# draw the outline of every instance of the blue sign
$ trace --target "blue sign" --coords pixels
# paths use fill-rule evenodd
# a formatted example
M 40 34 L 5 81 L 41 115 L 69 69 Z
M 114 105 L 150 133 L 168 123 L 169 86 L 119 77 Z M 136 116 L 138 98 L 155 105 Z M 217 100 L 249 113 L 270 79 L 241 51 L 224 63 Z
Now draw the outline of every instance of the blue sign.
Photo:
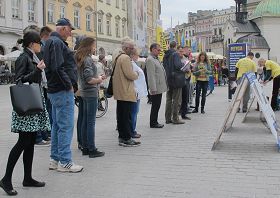
M 257 80 L 255 73 L 251 72 L 247 73 L 245 75 L 251 85 L 252 84 Z
M 235 44 L 230 44 L 228 45 L 229 61 L 229 69 L 230 73 L 234 73 L 236 68 L 236 64 L 239 60 L 240 59 L 246 57 L 247 53 L 247 44 L 245 43 L 233 43 Z

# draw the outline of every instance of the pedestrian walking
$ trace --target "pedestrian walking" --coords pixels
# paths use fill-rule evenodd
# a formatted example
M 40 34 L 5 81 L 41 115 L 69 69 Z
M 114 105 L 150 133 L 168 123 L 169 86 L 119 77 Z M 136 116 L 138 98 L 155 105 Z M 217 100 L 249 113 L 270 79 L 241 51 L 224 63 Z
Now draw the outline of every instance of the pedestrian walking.
M 56 170 L 60 172 L 78 172 L 82 171 L 83 167 L 72 162 L 71 143 L 73 135 L 74 121 L 74 91 L 77 90 L 77 66 L 74 57 L 74 52 L 70 50 L 66 41 L 71 35 L 71 31 L 74 29 L 69 20 L 65 18 L 60 18 L 56 24 L 56 31 L 51 33 L 50 37 L 47 41 L 44 50 L 44 60 L 46 64 L 46 73 L 48 84 L 48 93 L 52 106 L 52 114 L 53 124 L 51 134 L 51 148 L 50 163 L 49 170 Z
M 164 68 L 158 57 L 161 51 L 160 45 L 156 43 L 152 43 L 150 47 L 150 55 L 147 57 L 146 62 L 147 78 L 149 90 L 150 95 L 152 104 L 151 103 L 150 122 L 150 127 L 153 128 L 163 128 L 164 126 L 165 125 L 159 123 L 158 120 L 158 114 L 161 104 L 162 98 L 162 94 L 167 91 L 167 86 L 165 69 Z
M 167 77 L 168 86 L 168 90 L 166 94 L 166 105 L 165 114 L 166 124 L 171 124 L 169 123 L 178 124 L 184 124 L 185 122 L 179 119 L 179 109 L 181 105 L 182 97 L 182 89 L 185 85 L 185 75 L 183 71 L 181 69 L 184 65 L 182 64 L 181 59 L 178 52 L 175 50 L 177 45 L 175 41 L 170 42 L 170 49 L 166 52 L 163 60 L 163 64 L 166 71 Z
M 112 82 L 113 86 L 113 91 L 114 99 L 117 100 L 117 127 L 119 134 L 119 145 L 127 147 L 128 146 L 137 146 L 141 143 L 136 141 L 131 138 L 132 128 L 132 121 L 131 112 L 133 103 L 137 102 L 136 93 L 134 87 L 134 80 L 138 79 L 139 73 L 133 71 L 133 69 L 131 61 L 130 56 L 135 46 L 134 42 L 130 39 L 126 38 L 122 42 L 122 50 L 120 54 L 115 58 L 114 71 Z
M 46 131 L 50 130 L 50 125 L 48 115 L 45 104 L 43 93 L 42 95 L 44 111 L 33 115 L 28 115 L 22 116 L 18 115 L 15 111 L 12 112 L 12 116 L 11 131 L 17 133 L 18 133 L 18 140 L 10 152 L 8 160 L 4 177 L 0 180 L 0 187 L 9 195 L 17 195 L 17 191 L 13 189 L 12 180 L 12 176 L 14 168 L 22 152 L 23 152 L 24 176 L 23 180 L 22 185 L 26 187 L 44 187 L 46 182 L 41 182 L 33 179 L 32 174 L 32 168 L 34 152 L 34 146 L 36 138 L 37 131 Z M 38 58 L 35 53 L 39 53 L 41 49 L 40 42 L 41 40 L 38 32 L 30 31 L 25 33 L 22 40 L 20 42 L 24 48 L 23 52 L 17 59 L 15 63 L 15 70 L 16 80 L 25 83 L 36 83 L 41 84 L 42 76 L 42 71 L 45 67 L 44 61 L 38 61 L 37 62 Z
M 106 79 L 106 75 L 97 75 L 97 68 L 93 61 L 92 56 L 95 52 L 95 38 L 87 37 L 81 41 L 80 45 L 76 52 L 75 57 L 78 67 L 78 76 L 80 88 L 80 95 L 83 101 L 83 115 L 81 133 L 82 140 L 81 142 L 83 155 L 87 155 L 91 158 L 104 156 L 105 152 L 98 151 L 95 144 L 95 131 L 96 113 L 98 106 L 98 93 L 100 84 Z
M 193 74 L 196 78 L 196 90 L 195 105 L 195 109 L 191 112 L 194 113 L 198 113 L 199 106 L 200 102 L 200 95 L 201 97 L 201 113 L 205 115 L 206 92 L 207 94 L 208 85 L 209 81 L 209 77 L 212 73 L 210 63 L 207 55 L 205 52 L 201 52 L 198 57 L 194 70 Z
M 238 61 L 236 65 L 236 69 L 235 74 L 236 74 L 237 84 L 240 84 L 242 81 L 242 76 L 248 72 L 252 72 L 256 73 L 257 71 L 256 63 L 253 61 L 254 55 L 254 53 L 250 52 L 249 52 L 247 56 L 248 57 L 243 58 Z M 243 97 L 243 104 L 242 111 L 243 113 L 247 112 L 248 108 L 248 102 L 250 98 L 250 84 L 248 84 Z
M 259 63 L 260 66 L 265 68 L 266 70 L 266 74 L 264 79 L 263 82 L 264 85 L 273 79 L 273 88 L 272 93 L 271 106 L 273 110 L 274 111 L 278 110 L 277 99 L 280 92 L 280 65 L 275 62 L 271 60 L 260 59 L 258 63 Z

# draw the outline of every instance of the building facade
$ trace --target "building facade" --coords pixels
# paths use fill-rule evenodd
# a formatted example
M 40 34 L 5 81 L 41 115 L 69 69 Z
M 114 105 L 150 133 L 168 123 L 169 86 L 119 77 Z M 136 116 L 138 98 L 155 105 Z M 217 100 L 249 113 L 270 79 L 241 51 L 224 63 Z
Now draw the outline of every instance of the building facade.
M 58 19 L 63 18 L 68 18 L 76 29 L 72 33 L 72 37 L 67 40 L 69 46 L 73 48 L 75 44 L 77 36 L 85 35 L 86 36 L 96 37 L 96 22 L 95 24 L 96 16 L 96 0 L 85 0 L 81 1 L 75 0 L 45 0 L 45 15 L 44 17 L 45 21 L 45 25 L 49 26 L 51 29 L 55 30 L 55 24 Z
M 148 46 L 149 46 L 153 43 L 156 42 L 156 30 L 158 23 L 158 22 L 160 19 L 161 9 L 161 5 L 160 0 L 147 0 L 147 37 L 146 41 Z
M 23 29 L 30 25 L 35 25 L 39 26 L 39 27 L 43 25 L 43 0 L 0 0 L 0 54 L 2 55 L 6 54 L 19 47 L 17 44 L 17 40 L 22 37 L 23 33 Z
M 212 33 L 211 50 L 213 52 L 216 54 L 225 55 L 226 53 L 226 48 L 224 40 L 224 28 L 225 24 L 229 21 L 234 21 L 236 17 L 235 15 L 236 9 L 233 5 L 232 7 L 228 8 L 229 9 L 215 10 L 213 12 L 213 24 L 211 29 Z
M 141 49 L 141 51 L 146 51 L 147 47 L 147 36 L 148 38 L 147 29 L 147 0 L 136 0 L 134 1 L 127 1 L 128 13 L 128 18 L 129 20 L 127 26 L 128 24 L 128 36 L 134 40 L 137 46 L 137 47 Z
M 97 46 L 99 54 L 113 54 L 114 50 L 121 47 L 121 41 L 123 37 L 127 36 L 127 24 L 128 20 L 127 15 L 128 13 L 127 0 L 97 0 L 97 14 L 96 12 L 97 19 Z

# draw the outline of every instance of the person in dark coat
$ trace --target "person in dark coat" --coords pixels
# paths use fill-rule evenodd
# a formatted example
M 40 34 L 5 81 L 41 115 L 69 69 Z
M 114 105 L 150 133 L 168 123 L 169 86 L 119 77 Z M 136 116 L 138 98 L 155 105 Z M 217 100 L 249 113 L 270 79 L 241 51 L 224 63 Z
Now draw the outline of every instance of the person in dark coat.
M 12 118 L 11 131 L 20 134 L 17 142 L 10 152 L 8 160 L 4 177 L 0 180 L 0 187 L 9 195 L 17 195 L 17 191 L 14 190 L 12 183 L 12 176 L 14 168 L 22 152 L 23 154 L 24 174 L 24 178 L 22 184 L 27 187 L 44 187 L 45 183 L 33 179 L 32 174 L 32 168 L 34 152 L 34 146 L 36 138 L 37 131 L 45 131 L 50 130 L 50 125 L 48 115 L 45 104 L 44 102 L 44 111 L 34 115 L 29 115 L 21 116 L 13 111 Z M 39 60 L 36 54 L 40 52 L 41 47 L 40 42 L 40 37 L 38 33 L 33 31 L 25 33 L 22 41 L 21 39 L 19 43 L 23 43 L 24 51 L 17 59 L 15 65 L 16 71 L 15 69 L 16 77 L 17 81 L 21 81 L 23 83 L 37 83 L 41 84 L 42 74 L 41 76 L 42 71 L 45 67 L 44 62 Z M 44 98 L 42 93 L 43 102 L 44 101 Z

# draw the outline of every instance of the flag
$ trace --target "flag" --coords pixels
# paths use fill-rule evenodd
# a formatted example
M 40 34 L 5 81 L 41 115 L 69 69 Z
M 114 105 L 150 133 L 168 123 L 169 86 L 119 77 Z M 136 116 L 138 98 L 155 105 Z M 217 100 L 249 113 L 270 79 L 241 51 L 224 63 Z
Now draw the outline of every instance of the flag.
M 182 34 L 181 39 L 181 46 L 184 47 L 185 45 L 185 36 L 186 35 Z
M 159 60 L 161 60 L 162 62 L 164 54 L 164 53 L 167 49 L 166 40 L 164 35 L 163 28 L 161 26 L 157 26 L 156 33 L 156 39 L 158 44 L 160 44 L 162 50 L 160 54 L 159 55 Z

